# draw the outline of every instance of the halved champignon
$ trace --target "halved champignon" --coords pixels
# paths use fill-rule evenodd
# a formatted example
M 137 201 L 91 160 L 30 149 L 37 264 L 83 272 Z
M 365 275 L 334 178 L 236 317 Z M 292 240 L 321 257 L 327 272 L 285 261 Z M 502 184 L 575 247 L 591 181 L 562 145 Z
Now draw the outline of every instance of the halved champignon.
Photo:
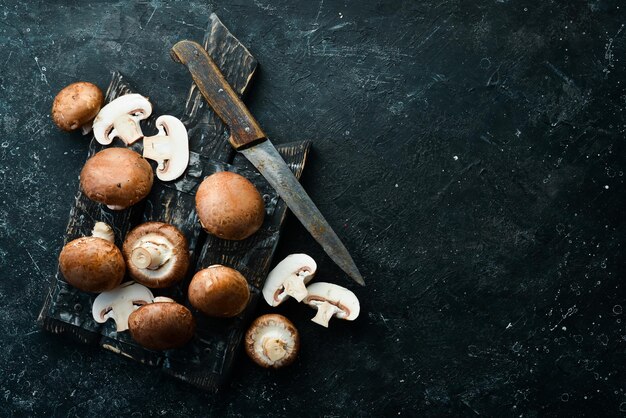
M 156 121 L 156 125 L 158 132 L 157 136 L 145 137 L 143 141 L 143 156 L 145 158 L 157 161 L 158 165 L 156 172 L 158 178 L 163 181 L 169 181 L 174 180 L 183 174 L 189 162 L 189 150 L 187 130 L 182 122 L 174 116 L 166 115 L 162 115 Z
M 181 347 L 191 340 L 195 332 L 196 322 L 191 312 L 184 306 L 179 304 L 168 298 L 155 298 L 154 302 L 140 307 L 131 314 L 128 321 L 130 334 L 135 341 L 144 347 L 153 350 L 167 350 Z
M 168 287 L 183 279 L 189 267 L 189 251 L 186 238 L 179 229 L 170 224 L 159 222 L 147 222 L 136 227 L 127 234 L 122 250 L 127 263 L 127 268 L 130 275 L 135 281 L 151 288 L 161 288 Z
M 100 222 L 96 222 L 91 236 L 75 239 L 64 246 L 59 256 L 59 268 L 66 281 L 74 287 L 87 292 L 101 292 L 115 288 L 122 282 L 125 272 L 125 264 L 121 252 L 114 244 L 113 232 L 107 224 Z
M 105 323 L 110 317 L 115 321 L 117 333 L 128 330 L 128 319 L 131 313 L 142 306 L 153 302 L 154 297 L 151 291 L 143 285 L 129 281 L 112 290 L 99 294 L 94 301 L 92 308 L 92 315 L 95 321 L 99 323 Z
M 250 294 L 247 282 L 243 275 L 234 269 L 220 265 L 213 265 L 197 272 L 192 279 L 188 288 L 188 299 L 192 306 L 209 316 L 216 317 L 234 317 L 241 313 L 247 305 L 250 297 Z
M 297 356 L 300 344 L 299 334 L 293 323 L 283 316 L 276 314 L 268 314 L 260 317 L 255 320 L 247 331 L 245 338 L 245 349 L 247 354 L 254 362 L 263 367 L 268 368 L 280 368 L 291 364 Z
M 93 121 L 93 129 L 96 140 L 101 144 L 106 145 L 110 144 L 115 137 L 120 137 L 126 145 L 130 145 L 144 137 L 138 121 L 148 118 L 152 112 L 152 106 L 147 98 L 139 94 L 126 94 L 113 100 L 103 107 Z
M 329 320 L 334 316 L 341 319 L 349 320 L 353 320 L 358 317 L 360 310 L 360 306 L 359 301 L 353 292 L 343 287 L 334 284 L 322 282 L 317 282 L 307 287 L 308 295 L 304 298 L 303 302 L 316 309 L 317 313 L 312 321 L 325 327 L 328 327 Z
M 133 205 L 147 196 L 151 189 L 153 182 L 153 174 L 151 166 L 141 155 L 127 148 L 107 148 L 97 153 L 86 162 L 80 174 L 80 185 L 87 197 L 95 201 L 106 205 L 113 210 L 121 210 Z
M 269 274 L 263 288 L 263 297 L 270 306 L 277 306 L 286 300 L 290 296 L 301 302 L 307 294 L 307 290 L 305 286 L 314 276 L 317 268 L 316 262 L 309 256 L 305 254 L 291 254 L 279 263 Z
M 57 95 L 54 100 L 51 113 L 54 123 L 61 129 L 65 131 L 73 131 L 80 128 L 84 136 L 91 131 L 92 126 L 92 122 L 102 107 L 104 100 L 104 96 L 99 87 L 94 84 L 87 82 L 77 82 L 69 85 L 62 89 Z

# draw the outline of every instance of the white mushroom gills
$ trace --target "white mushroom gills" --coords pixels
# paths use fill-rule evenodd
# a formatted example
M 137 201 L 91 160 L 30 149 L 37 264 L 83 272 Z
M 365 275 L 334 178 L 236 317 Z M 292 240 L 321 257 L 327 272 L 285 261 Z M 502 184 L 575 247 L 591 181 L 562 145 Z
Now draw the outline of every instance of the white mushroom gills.
M 137 241 L 131 255 L 131 262 L 137 267 L 141 269 L 157 270 L 166 263 L 172 256 L 173 245 L 169 240 L 158 234 L 152 233 L 146 235 Z
M 128 94 L 119 97 L 113 100 L 102 108 L 96 117 L 93 122 L 93 130 L 96 140 L 101 144 L 106 145 L 110 144 L 115 137 L 120 137 L 127 146 L 143 138 L 143 134 L 139 122 L 149 117 L 152 112 L 152 106 L 147 98 L 139 94 Z
M 308 294 L 303 302 L 318 310 L 312 321 L 327 328 L 331 318 L 336 317 L 340 319 L 353 320 L 357 318 L 360 312 L 360 304 L 355 294 L 346 288 L 331 283 L 321 282 L 317 282 L 307 287 Z
M 316 262 L 309 256 L 305 254 L 291 254 L 279 263 L 269 274 L 263 289 L 263 297 L 270 306 L 277 306 L 283 302 L 291 296 L 300 303 L 307 295 L 307 289 L 305 284 L 312 280 L 315 274 L 317 267 Z
M 169 181 L 174 180 L 182 175 L 188 166 L 189 160 L 188 134 L 185 125 L 177 118 L 170 115 L 162 115 L 156 121 L 156 126 L 158 130 L 158 134 L 154 136 L 144 138 L 143 145 L 143 158 L 150 159 L 156 161 L 158 165 L 156 172 L 158 178 L 163 181 Z
M 125 283 L 110 291 L 104 292 L 98 295 L 94 301 L 92 308 L 92 315 L 95 321 L 99 323 L 105 323 L 110 317 L 116 322 L 116 332 L 122 332 L 128 330 L 128 318 L 133 311 L 146 304 L 153 302 L 154 297 L 151 291 L 147 287 L 131 281 Z
M 295 341 L 293 335 L 282 323 L 276 322 L 271 325 L 262 327 L 256 331 L 254 338 L 254 351 L 270 365 L 280 362 L 284 358 L 288 356 L 295 348 Z
M 104 239 L 110 242 L 114 242 L 114 233 L 111 227 L 107 224 L 103 222 L 96 222 L 93 228 L 92 232 L 92 236 L 95 237 Z

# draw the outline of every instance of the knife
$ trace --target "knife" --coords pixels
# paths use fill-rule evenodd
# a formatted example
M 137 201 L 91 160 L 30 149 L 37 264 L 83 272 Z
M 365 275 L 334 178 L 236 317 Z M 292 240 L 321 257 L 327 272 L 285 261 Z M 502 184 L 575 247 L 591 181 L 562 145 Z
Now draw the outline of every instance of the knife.
M 171 54 L 174 60 L 185 65 L 189 70 L 198 89 L 215 112 L 230 129 L 229 141 L 234 149 L 243 154 L 258 170 L 286 203 L 291 210 L 334 262 L 355 281 L 361 285 L 365 285 L 363 278 L 346 248 L 307 194 L 247 108 L 228 83 L 215 63 L 204 48 L 196 42 L 185 40 L 179 42 L 172 47 Z

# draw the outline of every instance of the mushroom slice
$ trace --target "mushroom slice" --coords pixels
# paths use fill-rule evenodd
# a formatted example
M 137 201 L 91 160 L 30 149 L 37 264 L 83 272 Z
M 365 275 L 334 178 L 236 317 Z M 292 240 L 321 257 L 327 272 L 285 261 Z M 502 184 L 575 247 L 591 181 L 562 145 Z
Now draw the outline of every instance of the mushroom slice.
M 314 276 L 317 268 L 316 262 L 309 256 L 305 254 L 291 254 L 279 263 L 269 274 L 263 288 L 263 295 L 267 303 L 271 306 L 278 306 L 290 296 L 301 302 L 307 294 L 307 290 L 305 286 Z
M 148 222 L 138 226 L 128 233 L 123 245 L 122 250 L 127 263 L 128 272 L 133 279 L 146 286 L 153 288 L 161 288 L 170 286 L 179 281 L 185 276 L 189 266 L 189 252 L 187 240 L 180 230 L 173 225 L 161 222 Z
M 291 364 L 295 359 L 299 350 L 299 335 L 297 330 L 293 324 L 284 316 L 276 314 L 267 314 L 258 318 L 252 323 L 245 336 L 245 348 L 248 355 L 254 362 L 263 367 L 268 368 L 279 368 Z
M 128 330 L 128 319 L 131 313 L 139 307 L 153 302 L 154 297 L 151 291 L 143 285 L 129 281 L 110 291 L 104 292 L 98 295 L 93 303 L 92 310 L 92 315 L 95 321 L 99 323 L 105 323 L 110 317 L 115 321 L 117 333 Z
M 187 130 L 182 122 L 178 118 L 168 115 L 162 115 L 156 121 L 156 125 L 158 132 L 157 136 L 145 137 L 143 143 L 143 154 L 144 158 L 157 161 L 158 165 L 156 172 L 158 178 L 163 181 L 169 181 L 174 180 L 182 175 L 187 167 L 189 160 L 189 150 Z
M 110 144 L 115 137 L 120 137 L 127 146 L 143 138 L 143 134 L 138 121 L 148 118 L 152 112 L 152 106 L 147 98 L 139 94 L 126 94 L 113 100 L 103 107 L 93 121 L 93 130 L 96 140 L 101 144 L 106 145 Z
M 308 295 L 304 298 L 303 302 L 317 309 L 317 313 L 312 321 L 327 328 L 329 320 L 334 316 L 341 319 L 349 320 L 353 320 L 358 317 L 360 310 L 360 306 L 359 301 L 353 292 L 343 287 L 334 284 L 323 282 L 317 282 L 307 287 Z

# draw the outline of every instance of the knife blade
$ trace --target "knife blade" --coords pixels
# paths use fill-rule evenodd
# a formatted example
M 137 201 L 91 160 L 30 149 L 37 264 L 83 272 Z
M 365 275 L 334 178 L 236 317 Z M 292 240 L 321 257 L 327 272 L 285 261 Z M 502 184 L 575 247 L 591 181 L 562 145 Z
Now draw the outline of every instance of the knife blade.
M 357 283 L 364 285 L 364 281 L 349 252 L 302 187 L 280 155 L 260 127 L 258 123 L 228 83 L 216 64 L 201 45 L 193 41 L 183 40 L 174 45 L 171 50 L 171 55 L 174 60 L 185 65 L 190 72 L 194 81 L 202 95 L 216 113 L 230 129 L 230 142 L 234 149 L 242 153 L 259 171 L 277 192 L 291 210 L 334 262 Z

